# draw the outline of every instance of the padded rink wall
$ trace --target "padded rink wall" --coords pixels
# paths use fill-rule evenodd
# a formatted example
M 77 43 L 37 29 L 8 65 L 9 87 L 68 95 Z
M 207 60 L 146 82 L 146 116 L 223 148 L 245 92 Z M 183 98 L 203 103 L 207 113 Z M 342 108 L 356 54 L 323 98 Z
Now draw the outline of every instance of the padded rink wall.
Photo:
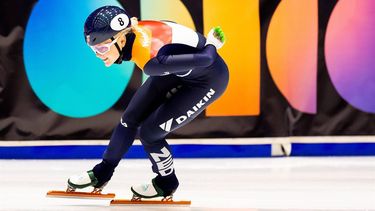
M 272 157 L 295 156 L 364 156 L 375 155 L 375 137 L 371 136 L 348 136 L 336 137 L 332 136 L 330 137 L 304 137 L 282 138 L 251 138 L 215 139 L 171 139 L 167 141 L 170 143 L 175 158 L 220 158 L 253 157 Z M 89 140 L 85 141 L 73 140 L 70 141 L 64 140 L 58 141 L 30 141 L 25 143 L 24 141 L 0 141 L 0 159 L 100 159 L 108 142 L 107 141 Z M 137 139 L 124 158 L 147 158 L 142 146 Z

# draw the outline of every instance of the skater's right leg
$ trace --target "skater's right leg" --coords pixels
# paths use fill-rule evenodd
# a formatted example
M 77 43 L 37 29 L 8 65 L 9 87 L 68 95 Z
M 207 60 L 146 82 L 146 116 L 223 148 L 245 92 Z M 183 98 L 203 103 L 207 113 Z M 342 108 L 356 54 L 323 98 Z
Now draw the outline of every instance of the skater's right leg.
M 74 189 L 92 186 L 96 188 L 102 188 L 111 178 L 117 166 L 134 141 L 138 126 L 158 107 L 166 100 L 166 95 L 169 91 L 178 86 L 180 82 L 176 78 L 175 76 L 165 76 L 163 77 L 149 77 L 146 81 L 137 91 L 132 98 L 119 123 L 114 130 L 107 148 L 103 155 L 103 160 L 91 170 L 76 176 L 71 177 L 68 181 L 68 186 Z
M 113 174 L 115 169 L 119 163 L 122 157 L 127 151 L 130 147 L 134 141 L 137 129 L 136 127 L 131 127 L 130 123 L 125 125 L 122 118 L 121 123 L 117 125 L 111 137 L 109 145 L 104 153 L 102 162 L 98 164 L 91 170 L 78 175 L 73 176 L 68 180 L 68 184 L 69 188 L 74 189 L 79 189 L 91 186 L 100 190 L 102 189 L 111 178 Z
M 137 129 L 136 125 L 132 125 L 123 121 L 124 117 L 121 119 L 121 123 L 117 125 L 112 135 L 108 146 L 103 155 L 103 159 L 101 163 L 97 164 L 92 170 L 98 182 L 96 186 L 100 187 L 110 180 L 113 174 L 116 167 L 117 167 L 123 156 L 128 150 L 130 148 L 134 141 Z

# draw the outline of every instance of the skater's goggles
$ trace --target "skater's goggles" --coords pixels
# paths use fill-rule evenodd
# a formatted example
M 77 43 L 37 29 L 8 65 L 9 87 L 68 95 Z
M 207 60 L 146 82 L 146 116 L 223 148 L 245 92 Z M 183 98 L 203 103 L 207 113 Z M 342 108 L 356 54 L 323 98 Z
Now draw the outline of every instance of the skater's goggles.
M 99 55 L 103 55 L 110 51 L 111 46 L 116 43 L 118 39 L 120 36 L 117 37 L 112 40 L 112 42 L 104 44 L 98 44 L 93 46 L 89 45 L 92 50 L 96 53 L 101 54 Z

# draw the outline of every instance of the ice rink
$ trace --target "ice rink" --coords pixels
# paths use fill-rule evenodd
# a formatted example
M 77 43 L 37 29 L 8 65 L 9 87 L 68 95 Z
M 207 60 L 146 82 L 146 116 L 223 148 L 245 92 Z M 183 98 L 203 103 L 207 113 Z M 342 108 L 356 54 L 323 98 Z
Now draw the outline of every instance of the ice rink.
M 149 206 L 109 206 L 109 201 L 73 199 L 49 198 L 44 197 L 48 190 L 65 190 L 67 178 L 71 175 L 88 170 L 100 160 L 0 160 L 0 210 L 78 210 L 87 210 L 91 211 L 102 210 L 188 210 L 198 211 L 219 210 L 339 210 L 375 210 L 375 157 L 281 157 L 279 158 L 218 159 L 175 159 L 175 168 L 180 180 L 180 187 L 175 194 L 174 199 L 187 199 L 192 201 L 192 205 L 187 207 Z M 110 183 L 103 192 L 109 192 L 116 193 L 116 198 L 131 198 L 130 189 L 131 184 L 143 183 L 153 178 L 148 160 L 140 159 L 131 159 L 122 161 Z

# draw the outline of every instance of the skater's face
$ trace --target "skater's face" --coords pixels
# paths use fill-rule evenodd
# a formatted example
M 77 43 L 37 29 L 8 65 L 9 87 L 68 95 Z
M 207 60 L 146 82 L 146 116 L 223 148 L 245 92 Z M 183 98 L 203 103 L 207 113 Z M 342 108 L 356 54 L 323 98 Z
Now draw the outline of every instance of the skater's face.
M 109 39 L 105 41 L 94 46 L 90 46 L 93 50 L 98 58 L 99 58 L 104 62 L 105 66 L 109 67 L 110 66 L 119 58 L 120 54 L 115 45 L 117 43 L 121 50 L 125 45 L 126 41 L 126 37 L 125 37 L 123 32 L 121 32 L 114 36 L 114 40 Z

